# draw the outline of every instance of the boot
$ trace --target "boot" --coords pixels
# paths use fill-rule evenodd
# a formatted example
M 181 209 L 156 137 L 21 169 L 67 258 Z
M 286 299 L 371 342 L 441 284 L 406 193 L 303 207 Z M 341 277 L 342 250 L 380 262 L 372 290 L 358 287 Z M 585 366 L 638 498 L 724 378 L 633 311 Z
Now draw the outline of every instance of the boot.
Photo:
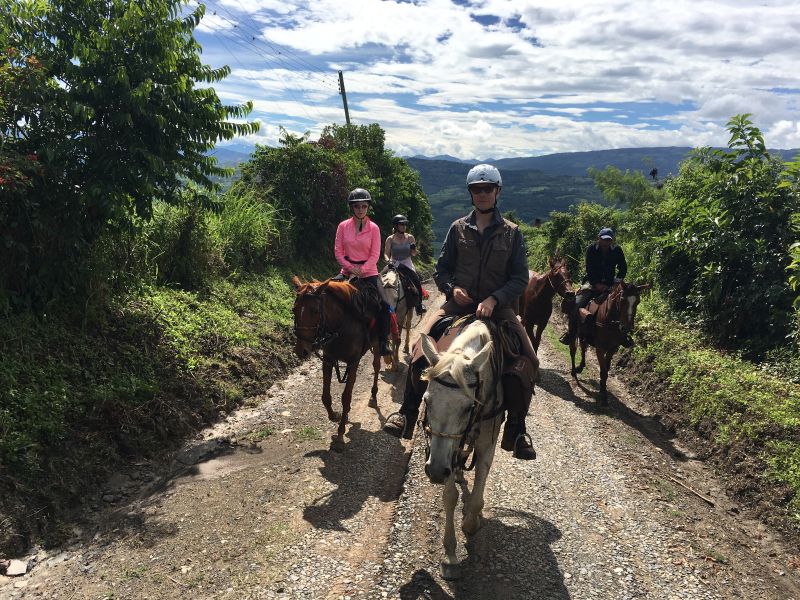
M 559 342 L 565 345 L 571 345 L 572 337 L 571 333 L 568 328 L 568 330 L 563 333 L 559 338 Z
M 621 337 L 621 342 L 620 342 L 623 347 L 629 348 L 633 346 L 634 342 L 632 338 L 629 333 L 623 333 Z
M 423 304 L 419 304 L 416 308 L 417 315 L 422 316 L 425 312 L 426 314 L 427 309 Z
M 379 344 L 380 346 L 380 355 L 385 357 L 386 356 L 392 356 L 393 353 L 391 349 L 388 344 L 388 340 L 381 340 Z
M 522 460 L 536 460 L 536 453 L 530 440 L 530 436 L 524 431 L 520 432 L 520 428 L 514 423 L 507 421 L 504 430 L 501 442 L 501 449 L 513 452 L 513 457 Z
M 408 439 L 412 439 L 417 416 L 411 415 L 406 415 L 399 413 L 395 413 L 388 417 L 383 427 L 383 431 L 394 437 Z

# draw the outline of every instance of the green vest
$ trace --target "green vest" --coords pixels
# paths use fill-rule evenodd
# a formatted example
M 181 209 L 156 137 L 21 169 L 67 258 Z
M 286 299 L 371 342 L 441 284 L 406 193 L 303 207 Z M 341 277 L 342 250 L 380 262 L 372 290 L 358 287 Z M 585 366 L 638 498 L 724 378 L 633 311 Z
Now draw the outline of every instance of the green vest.
M 466 216 L 453 224 L 456 241 L 457 255 L 455 261 L 456 266 L 452 285 L 466 289 L 470 297 L 477 302 L 481 302 L 508 282 L 514 237 L 518 226 L 504 218 L 502 225 L 497 226 L 489 233 L 484 232 L 483 237 L 474 229 L 468 225 Z

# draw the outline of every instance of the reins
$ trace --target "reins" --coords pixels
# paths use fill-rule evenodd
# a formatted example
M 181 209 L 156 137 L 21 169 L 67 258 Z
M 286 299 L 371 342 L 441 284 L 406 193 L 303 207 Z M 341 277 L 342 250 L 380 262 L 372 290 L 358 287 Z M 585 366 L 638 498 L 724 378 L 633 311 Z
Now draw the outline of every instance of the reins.
M 311 343 L 314 354 L 320 359 L 323 364 L 331 365 L 335 370 L 337 381 L 341 384 L 346 384 L 350 370 L 350 364 L 346 366 L 342 375 L 338 359 L 331 363 L 326 361 L 320 352 L 327 345 L 342 335 L 339 331 L 326 331 L 325 312 L 326 286 L 320 286 L 312 292 L 308 292 L 298 297 L 297 302 L 303 299 L 310 299 L 319 302 L 319 319 L 316 325 L 312 326 L 301 326 L 295 325 L 294 332 L 296 337 L 306 342 Z M 315 333 L 313 340 L 299 334 L 299 330 L 313 330 Z
M 475 465 L 474 444 L 476 436 L 472 435 L 474 429 L 480 422 L 495 418 L 506 409 L 501 402 L 487 414 L 483 414 L 486 404 L 486 400 L 483 396 L 483 383 L 479 374 L 476 374 L 476 382 L 467 384 L 467 387 L 475 389 L 475 395 L 466 427 L 461 433 L 455 433 L 439 432 L 432 429 L 427 421 L 427 407 L 421 425 L 426 435 L 426 456 L 430 453 L 430 437 L 439 437 L 447 439 L 459 440 L 458 452 L 454 453 L 453 464 L 454 469 L 459 468 L 465 471 L 471 471 Z M 459 384 L 449 382 L 439 378 L 434 379 L 438 384 L 451 389 L 462 389 Z M 492 362 L 492 372 L 494 381 L 498 379 L 501 363 L 496 358 Z M 495 347 L 495 356 L 500 356 L 502 361 L 504 349 Z M 467 460 L 472 453 L 472 460 L 469 466 L 465 465 Z M 505 344 L 505 336 L 498 332 L 501 341 Z M 468 445 L 466 452 L 463 448 Z

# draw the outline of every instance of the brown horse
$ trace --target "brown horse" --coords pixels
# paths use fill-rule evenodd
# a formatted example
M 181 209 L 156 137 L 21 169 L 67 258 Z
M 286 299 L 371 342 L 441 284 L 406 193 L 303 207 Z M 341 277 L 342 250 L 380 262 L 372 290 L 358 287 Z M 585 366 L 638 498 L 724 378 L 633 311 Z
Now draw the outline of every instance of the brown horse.
M 562 298 L 573 298 L 575 294 L 568 269 L 566 259 L 555 260 L 551 257 L 549 260 L 550 270 L 544 275 L 531 271 L 529 282 L 524 293 L 521 308 L 521 319 L 535 350 L 538 350 L 543 332 L 552 313 L 552 300 L 557 292 Z M 537 329 L 534 335 L 534 325 Z
M 594 346 L 600 370 L 600 387 L 598 399 L 601 405 L 607 405 L 607 378 L 613 356 L 633 329 L 636 312 L 641 292 L 650 286 L 630 284 L 621 281 L 616 283 L 604 297 L 600 297 L 599 307 L 594 315 L 594 325 L 588 326 L 579 319 L 578 333 L 576 337 L 580 339 L 581 355 L 581 362 L 576 368 L 575 357 L 578 340 L 574 338 L 570 345 L 572 375 L 575 379 L 585 366 L 585 357 L 587 345 Z
M 339 424 L 334 448 L 341 450 L 344 446 L 343 437 L 351 404 L 352 392 L 356 379 L 359 362 L 368 349 L 372 349 L 374 375 L 370 405 L 376 405 L 380 364 L 380 355 L 375 330 L 369 331 L 369 321 L 353 304 L 353 299 L 359 290 L 350 282 L 327 280 L 323 282 L 315 281 L 303 283 L 295 276 L 291 279 L 298 293 L 293 307 L 296 342 L 294 351 L 301 358 L 308 358 L 312 353 L 320 356 L 323 366 L 323 380 L 322 401 L 330 420 Z M 342 410 L 341 415 L 332 409 L 331 383 L 333 367 L 336 367 L 337 379 L 346 385 L 342 394 Z M 340 376 L 339 361 L 346 365 L 344 375 Z

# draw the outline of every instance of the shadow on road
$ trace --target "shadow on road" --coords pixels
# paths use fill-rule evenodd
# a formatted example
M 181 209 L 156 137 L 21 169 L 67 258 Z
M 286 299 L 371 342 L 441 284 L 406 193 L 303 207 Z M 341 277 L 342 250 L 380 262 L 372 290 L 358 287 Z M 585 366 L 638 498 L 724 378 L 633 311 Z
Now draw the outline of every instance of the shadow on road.
M 502 509 L 496 509 L 483 527 L 467 544 L 468 556 L 461 564 L 462 579 L 442 585 L 426 568 L 416 571 L 411 578 L 399 591 L 401 600 L 433 599 L 494 600 L 533 600 L 538 599 L 561 600 L 570 598 L 555 556 L 550 546 L 561 537 L 560 531 L 551 523 L 528 512 Z
M 542 379 L 540 387 L 545 391 L 554 396 L 570 402 L 586 412 L 597 414 L 604 414 L 617 419 L 634 429 L 638 430 L 650 443 L 679 460 L 687 460 L 685 454 L 676 448 L 672 442 L 674 436 L 660 421 L 660 416 L 645 416 L 633 410 L 609 390 L 607 407 L 600 405 L 594 398 L 598 392 L 599 384 L 595 379 L 591 379 L 592 388 L 588 387 L 585 381 L 577 380 L 575 384 L 587 397 L 582 397 L 576 394 L 566 375 L 557 369 L 541 369 Z
M 344 452 L 336 452 L 331 449 L 310 451 L 304 457 L 318 457 L 324 462 L 319 471 L 325 479 L 336 486 L 334 490 L 318 498 L 303 510 L 304 519 L 317 528 L 348 531 L 343 522 L 360 512 L 368 498 L 376 497 L 383 502 L 395 501 L 402 490 L 402 477 L 407 464 L 406 450 L 399 440 L 380 431 L 368 431 L 361 428 L 360 423 L 352 423 L 346 435 L 349 441 Z

